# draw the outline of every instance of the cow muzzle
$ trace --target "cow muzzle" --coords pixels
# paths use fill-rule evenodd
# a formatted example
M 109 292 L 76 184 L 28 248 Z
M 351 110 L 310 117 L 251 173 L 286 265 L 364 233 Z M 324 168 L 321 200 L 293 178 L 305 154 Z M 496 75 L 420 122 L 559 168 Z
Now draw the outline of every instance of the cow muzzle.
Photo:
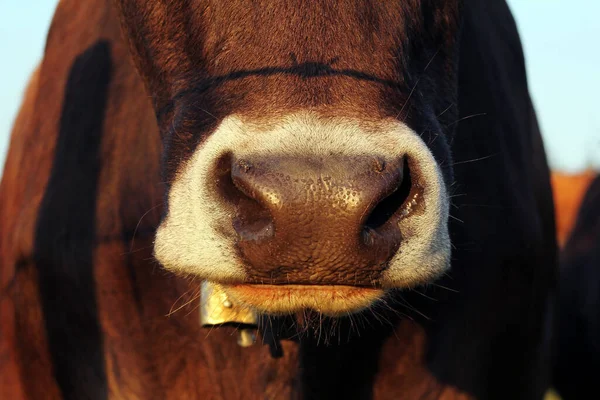
M 448 234 L 448 197 L 439 167 L 426 145 L 415 132 L 396 120 L 367 124 L 362 121 L 326 118 L 307 113 L 290 116 L 273 124 L 249 122 L 233 117 L 226 118 L 218 128 L 182 167 L 170 190 L 168 214 L 158 230 L 155 245 L 155 256 L 167 269 L 218 283 L 235 303 L 268 314 L 290 313 L 309 308 L 328 315 L 337 315 L 363 310 L 384 296 L 387 289 L 409 287 L 435 280 L 449 267 L 450 245 Z

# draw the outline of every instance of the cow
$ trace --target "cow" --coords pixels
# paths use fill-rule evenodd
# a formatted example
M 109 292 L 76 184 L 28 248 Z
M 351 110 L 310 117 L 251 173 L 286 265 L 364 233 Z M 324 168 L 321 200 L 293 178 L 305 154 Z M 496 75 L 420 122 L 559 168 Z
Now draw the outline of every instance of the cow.
M 578 173 L 567 173 L 559 171 L 552 171 L 551 176 L 551 180 L 555 210 L 557 240 L 560 248 L 564 246 L 575 224 L 582 200 L 588 189 L 590 184 L 599 173 L 593 169 L 589 169 Z
M 541 399 L 549 384 L 557 261 L 552 192 L 544 148 L 528 88 L 523 52 L 515 23 L 505 0 L 313 1 L 109 0 L 60 0 L 51 24 L 42 60 L 29 85 L 14 126 L 0 189 L 1 322 L 0 397 L 8 399 L 397 399 Z M 223 310 L 235 308 L 256 316 L 256 325 L 225 322 L 206 330 L 200 319 L 205 283 Z
M 583 398 L 585 394 L 597 392 L 595 379 L 600 368 L 600 320 L 598 312 L 598 304 L 600 304 L 600 176 L 596 176 L 587 189 L 582 200 L 573 229 L 560 253 L 560 281 L 558 301 L 558 323 L 557 346 L 554 369 L 553 384 L 564 400 Z

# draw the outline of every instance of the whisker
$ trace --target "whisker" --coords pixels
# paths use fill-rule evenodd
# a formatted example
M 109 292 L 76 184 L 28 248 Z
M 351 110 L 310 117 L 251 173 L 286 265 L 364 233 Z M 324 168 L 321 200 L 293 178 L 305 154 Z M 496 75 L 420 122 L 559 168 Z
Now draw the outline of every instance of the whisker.
M 414 321 L 413 317 L 394 308 L 388 303 L 388 301 L 382 299 L 382 300 L 381 304 L 386 307 L 389 311 L 393 312 L 396 316 L 404 318 L 408 318 L 409 320 Z
M 453 164 L 454 166 L 457 165 L 469 163 L 484 160 L 492 157 L 496 155 L 495 154 L 491 155 L 490 155 L 477 158 L 463 161 L 454 162 Z
M 189 316 L 191 313 L 196 311 L 200 308 L 201 304 L 201 301 L 198 301 L 195 306 L 191 308 L 191 309 L 187 314 L 186 312 L 185 316 Z M 199 296 L 195 299 L 197 299 L 201 296 Z
M 409 310 L 414 312 L 418 314 L 427 320 L 431 319 L 426 315 L 418 310 L 404 299 L 399 293 L 397 299 L 394 299 L 399 302 L 399 304 L 403 305 L 403 306 L 408 308 Z
M 410 92 L 408 97 L 404 103 L 396 117 L 397 120 L 403 112 L 404 109 L 409 102 L 421 78 L 419 77 Z
M 431 283 L 429 284 L 446 290 L 456 293 L 459 293 L 459 291 L 454 289 L 449 288 L 445 286 L 435 283 Z
M 441 49 L 441 46 L 433 55 L 428 63 L 424 69 L 423 72 L 425 72 L 433 61 L 436 56 L 437 56 Z
M 403 112 L 404 109 L 409 102 L 415 90 L 421 79 L 421 75 L 415 83 L 408 97 L 404 103 L 399 113 L 397 114 L 396 119 L 398 119 Z M 442 48 L 438 48 L 438 50 L 434 53 L 429 61 L 425 67 L 423 71 L 424 72 L 428 69 L 431 64 L 441 49 Z
M 148 245 L 150 246 L 145 246 L 138 248 L 134 250 L 126 251 L 120 254 L 121 256 L 125 256 L 134 254 L 141 251 L 151 249 L 153 248 L 153 245 Z
M 459 222 L 464 223 L 464 221 L 450 214 L 449 213 L 449 217 Z
M 437 299 L 431 297 L 415 289 L 412 290 L 412 291 L 430 300 L 437 302 Z
M 201 293 L 200 289 L 197 289 L 197 293 L 193 295 L 191 299 L 179 307 L 175 309 L 174 308 L 177 303 L 180 300 L 186 295 L 189 294 L 189 291 L 184 292 L 174 303 L 166 317 L 168 317 L 172 315 L 183 308 L 200 298 L 201 294 Z
M 484 116 L 488 114 L 486 113 L 476 113 L 478 114 L 474 114 L 467 116 L 461 118 L 452 123 L 448 124 L 447 127 L 453 126 L 454 125 L 462 121 L 476 117 L 480 116 Z
M 162 202 L 152 207 L 141 216 L 135 228 L 131 239 L 130 252 L 133 250 L 134 243 L 136 235 L 142 220 L 147 215 L 152 211 L 165 203 Z
M 450 105 L 437 116 L 438 119 L 440 117 L 455 105 L 453 104 L 455 103 L 451 103 Z

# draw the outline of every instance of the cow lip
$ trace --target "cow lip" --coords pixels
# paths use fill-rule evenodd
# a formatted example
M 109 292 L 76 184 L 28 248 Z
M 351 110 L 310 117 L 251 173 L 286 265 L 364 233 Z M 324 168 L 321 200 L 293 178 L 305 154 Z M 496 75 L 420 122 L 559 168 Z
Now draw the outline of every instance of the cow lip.
M 342 285 L 309 285 L 293 284 L 281 285 L 259 284 L 221 284 L 224 290 L 232 300 L 261 313 L 276 315 L 289 315 L 307 309 L 316 311 L 327 316 L 336 317 L 361 311 L 368 308 L 385 294 L 385 290 L 377 288 Z

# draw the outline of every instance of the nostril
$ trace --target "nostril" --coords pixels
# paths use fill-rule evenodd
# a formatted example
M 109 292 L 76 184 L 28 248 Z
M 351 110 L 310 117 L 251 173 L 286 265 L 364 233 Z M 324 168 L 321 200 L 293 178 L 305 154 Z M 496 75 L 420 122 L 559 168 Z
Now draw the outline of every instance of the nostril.
M 232 224 L 234 229 L 242 240 L 257 241 L 268 239 L 274 235 L 274 223 L 269 211 L 261 202 L 261 198 L 257 196 L 252 184 L 252 174 L 254 167 L 252 163 L 246 160 L 234 161 L 233 156 L 229 153 L 220 158 L 217 163 L 216 173 L 217 190 L 223 201 L 234 209 Z
M 371 243 L 374 230 L 375 232 L 392 219 L 403 216 L 403 209 L 407 207 L 410 203 L 411 195 L 413 191 L 413 184 L 411 174 L 409 167 L 408 159 L 404 157 L 399 183 L 397 178 L 392 180 L 396 186 L 389 188 L 388 195 L 384 198 L 373 208 L 364 225 L 364 229 L 366 233 L 363 234 L 363 240 L 368 236 Z M 376 170 L 381 173 L 386 167 L 381 161 L 378 161 L 375 166 L 384 165 Z
M 267 210 L 252 199 L 242 199 L 238 206 L 237 214 L 233 221 L 233 227 L 242 240 L 253 241 L 258 241 L 268 239 L 274 236 L 274 226 L 273 221 Z

